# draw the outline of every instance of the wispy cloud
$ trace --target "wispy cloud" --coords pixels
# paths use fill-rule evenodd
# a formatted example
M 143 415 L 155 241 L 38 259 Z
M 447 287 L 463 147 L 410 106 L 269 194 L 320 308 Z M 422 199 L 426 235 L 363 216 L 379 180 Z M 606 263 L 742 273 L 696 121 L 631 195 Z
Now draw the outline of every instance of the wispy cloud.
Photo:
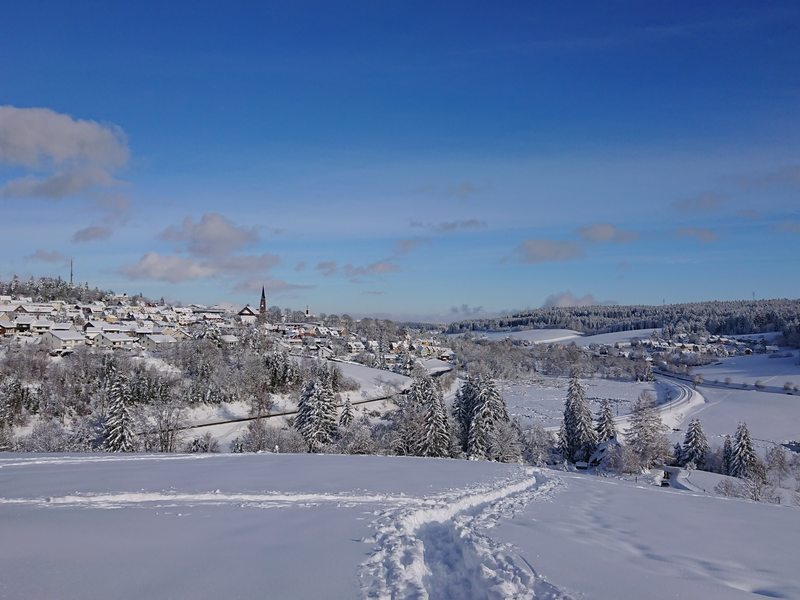
M 24 167 L 35 172 L 24 177 L 7 182 L 0 190 L 0 195 L 7 198 L 32 197 L 58 199 L 83 192 L 95 187 L 122 184 L 111 175 L 129 161 L 129 153 L 125 133 L 118 127 L 85 120 L 75 120 L 68 116 L 45 108 L 19 108 L 11 106 L 0 106 L 0 162 Z M 42 173 L 46 174 L 43 180 L 36 176 Z
M 79 230 L 74 233 L 72 239 L 72 243 L 83 243 L 93 241 L 108 239 L 112 233 L 112 229 L 104 226 L 90 226 Z
M 412 192 L 416 194 L 442 194 L 448 197 L 458 197 L 464 199 L 483 190 L 470 182 L 460 182 L 462 183 L 452 184 L 441 188 L 433 184 L 428 184 L 414 188 Z
M 774 171 L 763 173 L 754 173 L 748 174 L 734 178 L 739 185 L 747 189 L 763 187 L 800 187 L 800 165 L 786 165 Z
M 455 306 L 451 307 L 450 311 L 450 315 L 454 316 L 465 317 L 472 317 L 486 314 L 482 306 L 474 307 L 470 307 L 467 303 L 463 303 L 459 306 Z
M 456 196 L 461 198 L 465 198 L 478 192 L 479 188 L 468 182 L 461 182 L 463 183 L 448 186 L 446 190 L 446 195 L 451 196 Z
M 399 240 L 394 243 L 394 248 L 396 253 L 401 255 L 409 253 L 421 245 L 426 243 L 430 240 L 426 239 L 428 238 L 418 237 L 416 238 L 403 240 Z
M 608 242 L 619 243 L 628 243 L 640 239 L 640 234 L 636 232 L 617 228 L 613 225 L 608 223 L 597 223 L 590 226 L 582 227 L 575 232 L 587 242 L 604 243 Z
M 319 271 L 325 276 L 331 276 L 337 273 L 337 265 L 336 261 L 325 261 L 317 264 L 315 270 Z
M 367 276 L 385 274 L 400 271 L 400 267 L 396 265 L 389 260 L 385 260 L 376 262 L 364 267 L 355 267 L 351 264 L 347 264 L 342 267 L 342 271 L 349 277 Z
M 53 251 L 49 252 L 39 249 L 38 249 L 31 255 L 25 256 L 25 260 L 34 260 L 57 264 L 65 264 L 69 262 L 70 258 L 58 251 Z
M 543 304 L 542 308 L 574 307 L 589 306 L 602 304 L 605 305 L 612 305 L 617 303 L 613 301 L 598 302 L 591 293 L 579 298 L 574 295 L 569 291 L 549 295 Z
M 671 203 L 672 207 L 682 212 L 693 213 L 717 210 L 722 204 L 730 198 L 726 195 L 722 194 L 716 194 L 712 192 L 707 192 L 699 196 L 675 201 Z
M 755 220 L 763 219 L 764 217 L 763 213 L 759 212 L 759 211 L 747 209 L 737 211 L 737 215 L 741 217 L 750 219 Z
M 304 285 L 287 283 L 284 280 L 268 278 L 264 279 L 260 278 L 252 278 L 238 282 L 234 288 L 236 292 L 260 293 L 263 285 L 266 294 L 273 295 L 283 295 L 297 290 L 312 289 L 316 287 L 315 285 Z
M 580 258 L 584 255 L 579 243 L 567 241 L 544 239 L 525 239 L 513 250 L 518 260 L 525 264 L 536 264 L 554 261 L 566 261 Z
M 350 283 L 365 283 L 367 282 L 359 277 L 370 277 L 400 271 L 400 267 L 392 262 L 392 259 L 378 261 L 366 266 L 355 266 L 349 263 L 339 268 L 336 261 L 328 261 L 317 263 L 319 264 L 314 268 L 326 277 L 339 274 L 350 278 Z
M 800 233 L 800 222 L 792 221 L 783 221 L 779 226 L 780 231 L 798 233 Z
M 426 229 L 435 233 L 453 233 L 461 231 L 467 231 L 485 228 L 489 225 L 484 221 L 473 219 L 466 220 L 457 220 L 445 222 L 439 222 L 438 224 L 430 223 L 424 223 L 418 220 L 412 220 L 409 225 L 414 228 Z
M 707 228 L 691 227 L 682 227 L 672 231 L 672 236 L 675 238 L 692 238 L 704 244 L 712 243 L 716 241 L 717 235 Z

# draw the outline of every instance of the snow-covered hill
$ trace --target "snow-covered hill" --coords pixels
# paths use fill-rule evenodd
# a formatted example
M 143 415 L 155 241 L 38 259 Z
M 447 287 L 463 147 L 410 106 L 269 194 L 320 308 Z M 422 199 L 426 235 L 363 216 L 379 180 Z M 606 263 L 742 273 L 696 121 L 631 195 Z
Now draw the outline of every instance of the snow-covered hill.
M 316 455 L 58 455 L 4 454 L 0 464 L 0 597 L 15 598 L 501 598 L 693 598 L 800 597 L 800 573 L 796 568 L 800 509 L 718 498 L 708 494 L 662 489 L 641 478 L 637 482 L 483 462 L 395 457 Z

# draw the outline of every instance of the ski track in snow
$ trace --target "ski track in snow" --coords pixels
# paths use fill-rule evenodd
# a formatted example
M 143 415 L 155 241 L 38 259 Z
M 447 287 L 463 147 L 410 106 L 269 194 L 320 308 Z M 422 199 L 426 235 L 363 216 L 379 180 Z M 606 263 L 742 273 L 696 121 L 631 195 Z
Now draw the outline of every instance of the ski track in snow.
M 550 476 L 546 477 L 534 469 L 521 469 L 518 477 L 504 481 L 493 487 L 462 490 L 442 498 L 436 506 L 423 508 L 405 507 L 384 511 L 376 523 L 377 534 L 366 541 L 376 544 L 371 558 L 361 565 L 362 587 L 366 598 L 384 600 L 414 599 L 427 600 L 466 598 L 494 600 L 567 599 L 566 595 L 540 577 L 523 557 L 517 555 L 511 545 L 497 543 L 481 531 L 495 526 L 501 518 L 510 518 L 531 501 L 551 499 L 557 488 L 564 485 L 561 479 Z

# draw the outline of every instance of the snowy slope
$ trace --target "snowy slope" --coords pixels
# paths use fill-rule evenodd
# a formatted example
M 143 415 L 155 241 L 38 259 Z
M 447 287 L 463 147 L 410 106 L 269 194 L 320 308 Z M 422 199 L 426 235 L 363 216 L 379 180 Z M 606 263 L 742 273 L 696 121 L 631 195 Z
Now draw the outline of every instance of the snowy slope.
M 648 598 L 749 597 L 742 590 L 779 597 L 800 597 L 800 573 L 796 568 L 800 510 L 717 498 L 618 480 L 483 462 L 413 458 L 316 455 L 6 455 L 0 459 L 0 596 L 11 598 L 563 598 Z

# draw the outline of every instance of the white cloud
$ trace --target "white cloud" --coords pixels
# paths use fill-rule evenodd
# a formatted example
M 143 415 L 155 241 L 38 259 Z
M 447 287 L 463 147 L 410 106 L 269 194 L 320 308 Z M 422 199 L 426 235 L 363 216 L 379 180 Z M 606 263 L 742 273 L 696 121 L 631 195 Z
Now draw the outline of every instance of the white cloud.
M 120 270 L 127 279 L 155 279 L 175 283 L 183 281 L 208 277 L 218 273 L 215 269 L 192 260 L 179 257 L 174 255 L 164 256 L 152 251 L 145 254 L 137 264 L 127 264 L 122 266 Z
M 608 223 L 597 223 L 590 226 L 582 227 L 575 232 L 587 242 L 599 242 L 628 243 L 637 240 L 641 237 L 639 233 L 627 230 L 619 229 L 613 225 Z
M 0 162 L 21 166 L 37 172 L 53 173 L 43 180 L 31 175 L 8 182 L 0 191 L 2 197 L 42 197 L 56 199 L 79 193 L 96 186 L 106 186 L 122 183 L 113 179 L 111 173 L 126 164 L 129 158 L 129 152 L 125 135 L 119 127 L 92 121 L 78 120 L 45 108 L 18 108 L 11 106 L 0 106 Z
M 693 238 L 702 243 L 706 244 L 715 242 L 717 238 L 716 234 L 707 228 L 691 227 L 681 227 L 672 232 L 672 236 L 676 238 Z
M 209 258 L 223 256 L 241 248 L 259 242 L 255 229 L 246 229 L 235 225 L 222 215 L 215 213 L 205 213 L 197 224 L 192 217 L 186 217 L 181 227 L 171 226 L 156 236 L 162 240 L 181 243 L 186 241 L 188 253 L 198 257 Z
M 576 242 L 544 239 L 525 239 L 513 250 L 517 255 L 520 262 L 527 264 L 535 264 L 553 261 L 566 261 L 580 258 L 584 255 L 581 247 Z
M 145 254 L 137 264 L 124 264 L 119 271 L 129 279 L 152 279 L 176 282 L 216 276 L 228 279 L 245 275 L 247 279 L 238 283 L 236 289 L 252 280 L 262 281 L 271 279 L 265 276 L 266 272 L 280 263 L 280 256 L 271 253 L 253 254 L 234 254 L 235 250 L 258 241 L 255 231 L 236 226 L 223 216 L 215 213 L 206 213 L 197 223 L 190 217 L 185 218 L 181 227 L 171 226 L 156 236 L 162 240 L 185 243 L 189 258 L 176 255 L 164 256 L 151 251 Z

